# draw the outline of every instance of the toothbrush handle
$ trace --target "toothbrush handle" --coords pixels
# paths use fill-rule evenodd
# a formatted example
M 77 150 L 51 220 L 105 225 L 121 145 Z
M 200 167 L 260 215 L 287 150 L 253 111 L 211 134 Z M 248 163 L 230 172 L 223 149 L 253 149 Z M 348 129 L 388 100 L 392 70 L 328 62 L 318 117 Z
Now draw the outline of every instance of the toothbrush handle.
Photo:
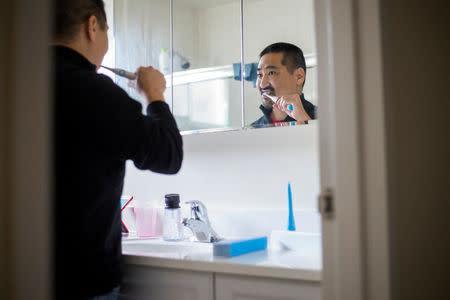
M 136 79 L 136 75 L 133 73 L 126 71 L 122 69 L 118 69 L 117 72 L 118 70 L 118 75 L 129 79 L 132 80 Z
M 289 111 L 293 111 L 293 106 L 294 105 L 290 104 L 287 106 L 287 110 Z M 272 100 L 275 104 L 278 98 L 273 96 L 269 96 L 271 100 Z

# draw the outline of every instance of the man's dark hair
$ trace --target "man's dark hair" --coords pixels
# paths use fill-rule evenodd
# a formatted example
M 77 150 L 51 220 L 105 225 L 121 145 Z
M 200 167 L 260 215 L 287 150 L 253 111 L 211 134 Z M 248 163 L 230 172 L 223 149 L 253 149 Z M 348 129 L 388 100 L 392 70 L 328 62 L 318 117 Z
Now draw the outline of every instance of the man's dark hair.
M 93 15 L 96 17 L 102 30 L 106 29 L 106 15 L 103 0 L 54 0 L 53 39 L 57 41 L 72 41 L 81 28 L 79 27 Z
M 302 86 L 304 86 L 306 79 L 306 64 L 303 52 L 300 48 L 290 43 L 279 42 L 270 45 L 265 48 L 259 55 L 260 58 L 266 54 L 271 53 L 283 53 L 282 65 L 286 66 L 289 73 L 293 74 L 294 70 L 300 67 L 304 69 L 305 73 L 305 79 Z

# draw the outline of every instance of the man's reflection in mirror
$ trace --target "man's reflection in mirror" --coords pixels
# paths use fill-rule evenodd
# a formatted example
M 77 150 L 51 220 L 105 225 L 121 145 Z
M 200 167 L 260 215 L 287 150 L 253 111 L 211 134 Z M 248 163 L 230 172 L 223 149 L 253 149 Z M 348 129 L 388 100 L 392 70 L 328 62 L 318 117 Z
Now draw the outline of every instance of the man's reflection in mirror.
M 257 71 L 257 87 L 261 94 L 262 105 L 260 106 L 263 116 L 250 125 L 254 127 L 265 127 L 270 124 L 276 124 L 282 122 L 293 122 L 303 124 L 312 119 L 316 119 L 316 113 L 317 107 L 305 99 L 303 93 L 303 87 L 305 83 L 306 71 L 306 65 L 304 56 L 302 50 L 298 47 L 292 44 L 280 42 L 269 45 L 259 55 L 260 58 Z

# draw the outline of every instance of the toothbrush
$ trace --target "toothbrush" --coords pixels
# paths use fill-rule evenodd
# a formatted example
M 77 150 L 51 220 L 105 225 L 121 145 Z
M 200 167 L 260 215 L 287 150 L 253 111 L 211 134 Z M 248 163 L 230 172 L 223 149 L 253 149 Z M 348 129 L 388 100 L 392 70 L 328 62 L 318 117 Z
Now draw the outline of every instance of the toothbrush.
M 127 78 L 131 80 L 133 80 L 137 78 L 136 74 L 132 73 L 122 69 L 116 68 L 111 68 L 101 65 L 101 67 L 106 69 L 120 76 Z
M 131 198 L 125 203 L 121 209 L 122 212 L 128 204 L 133 200 L 133 196 L 131 196 Z
M 267 93 L 263 93 L 262 95 L 268 98 L 274 102 L 275 104 L 278 98 L 276 96 L 272 96 Z M 293 105 L 291 104 L 289 104 L 287 108 L 288 108 L 288 111 L 293 111 Z
M 293 211 L 292 199 L 291 186 L 289 181 L 288 183 L 288 206 L 289 210 L 288 221 L 288 231 L 294 231 L 296 230 L 294 218 Z

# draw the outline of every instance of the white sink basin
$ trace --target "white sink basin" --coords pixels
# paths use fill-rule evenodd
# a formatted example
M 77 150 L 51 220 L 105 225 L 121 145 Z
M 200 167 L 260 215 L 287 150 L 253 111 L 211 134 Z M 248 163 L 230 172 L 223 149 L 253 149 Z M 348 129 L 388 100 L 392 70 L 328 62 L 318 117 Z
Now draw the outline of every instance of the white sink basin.
M 322 245 L 321 240 L 321 235 L 313 233 L 307 233 L 291 231 L 273 230 L 271 234 L 270 243 L 270 248 L 284 250 L 295 251 L 303 255 L 310 256 L 321 256 Z
M 124 254 L 143 255 L 148 255 L 164 257 L 175 257 L 179 258 L 184 257 L 187 255 L 212 255 L 213 249 L 213 245 L 210 243 L 206 243 L 183 241 L 172 241 L 174 242 L 165 241 L 160 238 L 153 239 L 138 239 L 122 240 L 122 251 Z
M 230 258 L 213 256 L 213 243 L 206 243 L 183 241 L 170 242 L 162 240 L 162 238 L 132 239 L 123 239 L 122 244 L 122 251 L 124 255 L 143 257 L 152 257 L 169 259 L 210 262 L 230 262 L 238 264 L 242 264 L 283 267 L 288 268 L 298 268 L 320 270 L 322 267 L 320 241 L 320 236 L 300 233 L 292 233 L 278 232 L 274 231 L 271 235 L 271 243 L 266 251 L 259 251 L 253 252 L 248 255 L 237 256 Z

